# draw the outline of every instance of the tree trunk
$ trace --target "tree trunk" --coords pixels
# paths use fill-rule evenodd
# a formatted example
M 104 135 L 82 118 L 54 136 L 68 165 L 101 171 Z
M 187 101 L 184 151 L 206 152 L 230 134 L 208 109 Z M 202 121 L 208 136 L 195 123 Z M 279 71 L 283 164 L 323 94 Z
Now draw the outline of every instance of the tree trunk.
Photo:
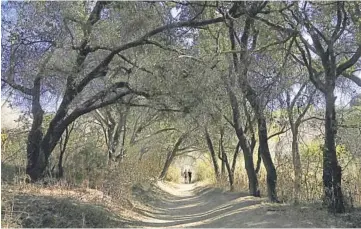
M 258 148 L 257 156 L 256 169 L 255 171 L 257 175 L 259 173 L 261 166 L 261 162 L 262 162 L 261 158 L 262 160 L 260 148 Z
M 226 87 L 227 92 L 229 96 L 230 101 L 232 110 L 232 114 L 235 132 L 239 141 L 239 144 L 242 150 L 243 150 L 245 166 L 248 178 L 249 184 L 249 191 L 250 195 L 255 196 L 260 196 L 260 193 L 258 185 L 258 181 L 254 166 L 253 157 L 253 155 L 242 127 L 239 120 L 240 120 L 240 114 L 239 110 L 238 101 L 235 95 L 226 79 L 223 79 Z
M 267 126 L 265 118 L 257 112 L 256 112 L 258 116 L 257 120 L 258 122 L 259 144 L 259 148 L 263 162 L 267 172 L 267 185 L 268 197 L 270 201 L 274 202 L 278 202 L 277 194 L 276 189 L 277 179 L 277 175 L 275 167 L 273 163 L 271 155 L 269 150 L 268 141 Z
M 219 158 L 221 161 L 221 176 L 222 180 L 225 178 L 226 174 L 225 175 L 226 171 L 225 171 L 226 169 L 226 163 L 228 163 L 228 159 L 227 161 L 225 161 L 221 158 L 224 156 L 222 156 Z M 221 128 L 220 133 L 221 134 L 219 142 L 219 150 L 218 155 L 223 155 L 222 152 L 224 152 L 222 148 L 223 146 L 223 141 L 224 129 Z
M 108 165 L 111 165 L 112 161 L 115 159 L 116 153 L 117 148 L 119 144 L 120 132 L 120 124 L 119 122 L 117 123 L 111 123 L 108 128 Z
M 29 133 L 27 150 L 28 158 L 27 173 L 33 181 L 40 179 L 44 174 L 44 172 L 48 164 L 48 160 L 55 147 L 58 143 L 62 135 L 68 126 L 72 123 L 79 117 L 92 111 L 93 110 L 109 105 L 105 102 L 100 106 L 93 109 L 83 108 L 85 109 L 76 109 L 65 118 L 68 108 L 65 102 L 63 106 L 61 105 L 58 110 L 57 113 L 50 123 L 46 133 L 42 138 L 41 126 L 43 114 L 40 104 L 39 100 L 40 96 L 40 85 L 39 88 L 39 96 L 33 96 L 33 100 L 32 111 L 34 118 L 32 127 Z
M 222 160 L 224 163 L 226 167 L 228 174 L 230 189 L 230 191 L 234 191 L 234 171 L 232 171 L 232 170 L 229 163 L 228 158 L 225 152 L 224 151 L 223 149 L 222 151 Z
M 233 174 L 234 174 L 235 169 L 238 156 L 239 152 L 240 144 L 239 140 L 238 142 L 234 153 L 232 164 L 232 165 L 231 169 Z
M 228 173 L 229 179 L 230 191 L 234 191 L 234 171 L 231 170 L 229 163 L 227 163 L 226 166 Z
M 173 151 L 169 151 L 167 157 L 167 158 L 161 173 L 159 177 L 160 180 L 163 180 L 165 178 L 169 168 L 171 164 L 172 163 L 175 156 L 173 153 Z
M 43 136 L 42 128 L 43 116 L 44 112 L 42 109 L 40 102 L 40 87 L 41 85 L 40 78 L 34 79 L 34 85 L 32 89 L 32 110 L 33 120 L 31 128 L 28 135 L 27 148 L 27 163 L 26 172 L 29 176 L 32 181 L 36 180 L 43 176 L 44 169 L 47 165 L 44 153 L 41 149 L 41 143 Z
M 64 174 L 63 161 L 63 156 L 65 152 L 66 151 L 61 151 L 60 154 L 58 164 L 58 171 L 57 178 L 63 178 Z
M 119 109 L 119 112 L 122 112 L 121 118 L 122 119 L 118 121 L 121 123 L 119 130 L 119 132 L 121 135 L 121 143 L 120 145 L 118 140 L 116 148 L 119 154 L 115 156 L 116 161 L 122 162 L 124 159 L 126 153 L 125 144 L 126 137 L 127 131 L 126 132 L 127 126 L 127 118 L 130 108 L 130 106 L 126 106 L 124 113 L 123 111 Z M 120 135 L 119 136 L 120 139 Z
M 219 146 L 220 150 L 218 155 L 220 160 L 222 161 L 222 165 L 223 163 L 227 169 L 229 181 L 230 189 L 230 191 L 233 191 L 234 189 L 234 169 L 231 168 L 229 162 L 227 155 L 225 152 L 223 144 L 223 130 L 221 130 L 221 138 L 219 144 Z M 233 162 L 235 159 L 234 157 Z
M 172 151 L 168 152 L 166 161 L 163 168 L 161 173 L 159 177 L 160 180 L 163 180 L 165 178 L 169 168 L 175 157 L 177 152 L 179 149 L 179 147 L 185 138 L 187 137 L 188 133 L 184 133 L 186 134 L 181 135 L 175 144 Z
M 239 121 L 240 116 L 239 112 L 239 108 L 237 102 L 237 100 L 235 96 L 232 91 L 232 93 L 230 93 L 230 101 L 231 99 L 233 117 L 234 125 L 237 137 L 239 141 L 240 146 L 243 152 L 244 157 L 244 161 L 247 174 L 249 183 L 249 191 L 250 195 L 258 197 L 260 193 L 258 185 L 258 181 L 256 172 L 254 166 L 253 156 L 251 148 L 245 135 L 242 127 Z
M 342 192 L 341 187 L 341 182 L 342 174 L 341 169 L 338 163 L 336 152 L 335 141 L 336 130 L 335 99 L 333 91 L 333 88 L 328 88 L 325 95 L 326 99 L 325 128 L 325 148 L 323 154 L 323 179 L 325 198 L 324 200 L 330 210 L 337 213 L 341 213 L 345 211 Z
M 210 152 L 214 168 L 215 174 L 215 176 L 218 183 L 220 179 L 220 173 L 218 164 L 216 154 L 214 150 L 213 144 L 208 131 L 206 127 L 205 130 L 205 136 L 208 148 Z
M 261 158 L 266 169 L 267 175 L 267 189 L 268 197 L 271 202 L 278 202 L 276 187 L 277 183 L 277 175 L 276 171 L 269 149 L 268 142 L 267 123 L 262 111 L 261 102 L 259 98 L 256 94 L 251 88 L 247 86 L 247 82 L 240 80 L 240 85 L 244 87 L 244 88 L 247 93 L 244 93 L 248 101 L 251 105 L 255 113 L 257 120 L 258 127 L 259 147 L 258 152 L 261 156 Z M 257 164 L 257 169 L 259 172 L 259 167 Z M 260 163 L 260 160 L 256 161 Z
M 125 114 L 124 115 L 122 128 L 123 130 L 122 135 L 123 133 L 122 138 L 121 148 L 120 155 L 120 161 L 124 161 L 123 160 L 125 156 L 126 151 L 125 148 L 125 143 L 127 131 L 126 132 L 127 128 L 127 116 L 129 109 L 129 107 L 128 107 Z
M 241 149 L 243 150 L 244 157 L 244 161 L 247 174 L 249 182 L 249 191 L 250 195 L 255 196 L 259 196 L 260 194 L 258 185 L 258 181 L 253 161 L 253 156 L 250 149 L 244 134 L 241 135 L 237 134 L 238 138 L 240 142 Z
M 302 172 L 301 161 L 299 152 L 298 139 L 298 127 L 294 126 L 292 128 L 292 136 L 293 134 L 292 143 L 292 155 L 294 171 L 294 201 L 295 203 L 299 203 L 301 190 Z
M 225 169 L 226 165 L 224 161 L 221 161 L 221 174 L 222 180 L 225 176 L 225 171 L 226 167 Z
M 43 135 L 41 130 L 41 126 L 43 118 L 43 112 L 39 103 L 34 98 L 32 102 L 39 105 L 33 106 L 33 114 L 34 118 L 33 122 L 32 127 L 29 133 L 27 149 L 28 158 L 27 173 L 33 182 L 40 179 L 45 175 L 45 170 L 48 165 L 49 158 L 52 152 L 58 143 L 62 135 L 66 129 L 78 116 L 74 117 L 70 120 L 64 121 L 52 128 L 48 128 L 46 135 L 42 138 Z
M 70 135 L 74 128 L 74 123 L 73 123 L 70 128 L 69 130 L 69 127 L 66 128 L 64 140 L 63 138 L 60 138 L 59 146 L 60 152 L 60 154 L 58 164 L 58 171 L 57 178 L 62 178 L 64 174 L 63 161 L 64 154 L 66 150 L 68 142 L 70 138 Z

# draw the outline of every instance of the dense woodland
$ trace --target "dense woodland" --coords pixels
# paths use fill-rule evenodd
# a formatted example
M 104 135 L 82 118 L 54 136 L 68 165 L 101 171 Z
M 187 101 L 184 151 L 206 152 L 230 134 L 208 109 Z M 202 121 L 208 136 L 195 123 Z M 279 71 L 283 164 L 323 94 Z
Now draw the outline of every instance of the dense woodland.
M 2 2 L 2 67 L 1 74 L 3 105 L 10 104 L 21 112 L 18 128 L 2 128 L 2 182 L 53 180 L 61 180 L 75 186 L 86 184 L 120 198 L 133 183 L 143 179 L 176 179 L 182 172 L 173 165 L 178 157 L 197 152 L 203 155 L 204 160 L 198 160 L 196 168 L 199 180 L 207 180 L 228 185 L 231 190 L 243 190 L 254 196 L 267 196 L 271 202 L 303 202 L 322 201 L 331 212 L 341 213 L 361 203 L 361 2 L 306 2 L 270 2 L 266 1 L 244 2 L 193 2 L 189 1 L 145 2 L 52 2 Z

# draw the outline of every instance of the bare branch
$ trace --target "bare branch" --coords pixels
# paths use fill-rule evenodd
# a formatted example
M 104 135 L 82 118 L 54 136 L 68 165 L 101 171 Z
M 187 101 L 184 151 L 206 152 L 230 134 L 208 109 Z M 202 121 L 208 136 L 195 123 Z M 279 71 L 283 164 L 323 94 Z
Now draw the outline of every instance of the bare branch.
M 348 60 L 342 64 L 339 65 L 336 69 L 336 76 L 337 76 L 341 75 L 344 71 L 351 67 L 360 59 L 361 55 L 361 45 L 359 45 L 356 51 L 352 57 Z
M 343 2 L 337 2 L 337 23 L 334 31 L 331 37 L 333 42 L 335 41 L 341 36 L 345 29 L 347 25 L 347 15 L 345 11 L 344 4 Z M 342 24 L 342 28 L 341 26 Z
M 350 79 L 352 81 L 360 87 L 361 87 L 361 78 L 358 77 L 352 74 L 349 74 L 345 72 L 343 72 L 342 75 L 346 78 Z
M 305 83 L 303 83 L 301 87 L 293 99 L 290 105 L 290 108 L 293 109 L 295 104 L 297 100 L 300 96 L 301 95 L 304 88 L 306 87 L 307 83 L 306 81 Z
M 286 128 L 286 126 L 283 126 L 281 130 L 269 136 L 268 136 L 267 140 L 268 140 L 274 137 L 282 134 L 288 132 L 286 131 L 290 130 L 290 128 Z
M 146 136 L 141 139 L 136 139 L 132 142 L 135 143 L 137 143 L 141 141 L 143 141 L 152 137 L 161 133 L 171 131 L 178 131 L 178 129 L 174 128 L 165 128 L 160 130 L 159 130 L 151 134 Z
M 296 126 L 299 126 L 301 123 L 302 119 L 305 115 L 309 109 L 312 104 L 314 94 L 316 93 L 316 89 L 312 91 L 308 96 L 309 96 L 308 98 L 306 107 L 304 108 L 302 112 L 298 117 L 295 123 Z
M 137 65 L 137 64 L 129 59 L 123 55 L 119 53 L 117 55 L 126 62 L 139 69 L 145 72 L 153 75 L 154 73 L 149 70 L 146 69 Z
M 289 28 L 285 28 L 281 26 L 275 24 L 261 17 L 257 16 L 253 16 L 253 18 L 262 22 L 271 27 L 271 28 L 276 30 L 277 31 L 283 32 L 287 34 L 293 34 L 297 31 L 293 31 L 295 30 Z
M 131 42 L 125 44 L 115 49 L 103 59 L 103 61 L 98 64 L 93 70 L 84 77 L 78 85 L 76 91 L 82 91 L 85 86 L 93 79 L 99 77 L 105 76 L 107 72 L 107 68 L 108 64 L 112 61 L 115 55 L 123 51 L 139 46 L 150 43 L 146 41 L 151 37 L 164 31 L 175 28 L 184 27 L 195 27 L 212 24 L 221 22 L 225 21 L 225 17 L 217 17 L 219 18 L 205 20 L 201 21 L 187 21 L 174 23 L 159 27 L 147 33 L 143 36 Z
M 21 85 L 17 84 L 13 81 L 11 80 L 7 80 L 3 78 L 1 78 L 1 81 L 7 84 L 16 90 L 20 91 L 25 94 L 28 95 L 32 95 L 32 91 L 31 89 Z
M 184 53 L 176 49 L 170 48 L 172 47 L 165 46 L 156 41 L 152 40 L 145 40 L 145 44 L 149 44 L 154 45 L 164 50 L 175 52 L 179 54 L 184 55 Z
M 312 59 L 308 48 L 305 45 L 305 50 L 302 48 L 296 40 L 295 43 L 301 53 L 302 58 L 304 63 L 307 68 L 311 82 L 315 85 L 316 88 L 323 92 L 325 92 L 325 85 L 323 84 L 319 78 L 320 73 L 319 73 L 313 68 L 312 63 Z M 306 53 L 307 51 L 307 56 L 306 58 Z M 306 49 L 306 52 L 305 51 Z

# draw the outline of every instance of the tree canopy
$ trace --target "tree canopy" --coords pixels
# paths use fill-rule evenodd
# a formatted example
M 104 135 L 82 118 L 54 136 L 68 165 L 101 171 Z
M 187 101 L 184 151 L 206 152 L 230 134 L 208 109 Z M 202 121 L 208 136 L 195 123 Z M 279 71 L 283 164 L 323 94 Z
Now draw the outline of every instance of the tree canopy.
M 302 124 L 317 120 L 323 124 L 322 148 L 324 201 L 333 212 L 344 212 L 344 197 L 341 184 L 342 172 L 336 147 L 342 143 L 359 157 L 356 145 L 347 138 L 359 125 L 359 99 L 361 83 L 361 4 L 357 2 L 267 2 L 195 2 L 189 1 L 143 2 L 90 1 L 80 2 L 2 2 L 2 94 L 32 118 L 26 142 L 27 165 L 26 171 L 32 181 L 42 179 L 52 165 L 51 161 L 58 145 L 61 155 L 66 154 L 69 137 L 80 122 L 85 121 L 98 128 L 98 134 L 104 144 L 103 149 L 110 167 L 113 162 L 121 163 L 133 152 L 139 152 L 139 160 L 150 151 L 163 151 L 160 179 L 164 178 L 175 157 L 194 151 L 210 153 L 217 180 L 227 168 L 231 188 L 233 188 L 237 160 L 242 154 L 248 182 L 249 193 L 254 196 L 260 196 L 260 179 L 259 172 L 262 162 L 266 171 L 267 195 L 271 201 L 278 202 L 277 185 L 278 176 L 274 150 L 270 139 L 288 132 L 292 134 L 291 152 L 294 181 L 295 201 L 299 199 L 303 171 L 299 146 Z M 348 109 L 358 114 L 338 117 Z M 57 165 L 62 174 L 63 155 Z M 341 105 L 351 103 L 352 107 Z

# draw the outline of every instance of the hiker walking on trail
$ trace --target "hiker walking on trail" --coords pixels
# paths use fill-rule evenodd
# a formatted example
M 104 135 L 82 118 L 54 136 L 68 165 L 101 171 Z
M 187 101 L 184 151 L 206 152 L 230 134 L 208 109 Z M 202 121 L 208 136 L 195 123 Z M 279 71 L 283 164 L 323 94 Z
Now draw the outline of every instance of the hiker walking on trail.
M 184 182 L 187 183 L 188 174 L 186 169 L 185 171 L 184 169 L 183 177 L 184 175 Z
M 191 170 L 188 170 L 188 171 L 189 185 L 191 182 L 192 174 Z

